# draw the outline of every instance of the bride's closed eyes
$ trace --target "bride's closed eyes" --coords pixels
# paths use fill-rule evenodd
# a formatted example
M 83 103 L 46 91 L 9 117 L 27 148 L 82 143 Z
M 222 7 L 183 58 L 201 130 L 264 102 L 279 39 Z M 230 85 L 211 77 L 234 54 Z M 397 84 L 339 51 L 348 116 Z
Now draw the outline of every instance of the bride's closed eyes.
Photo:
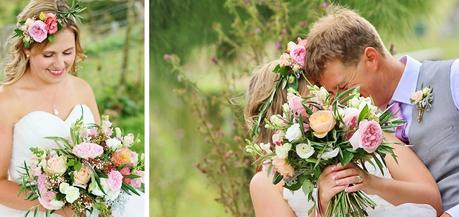
M 43 57 L 48 58 L 52 57 L 53 55 L 54 57 L 55 52 L 51 51 L 46 51 L 43 53 Z M 68 55 L 72 55 L 73 53 L 74 48 L 73 47 L 66 50 L 63 52 L 62 53 L 67 56 Z

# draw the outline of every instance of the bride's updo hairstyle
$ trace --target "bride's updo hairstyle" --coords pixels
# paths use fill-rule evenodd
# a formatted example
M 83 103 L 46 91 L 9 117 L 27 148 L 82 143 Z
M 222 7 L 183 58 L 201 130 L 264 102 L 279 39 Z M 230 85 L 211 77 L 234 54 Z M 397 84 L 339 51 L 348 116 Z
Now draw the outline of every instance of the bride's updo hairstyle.
M 270 96 L 275 85 L 276 81 L 280 79 L 280 74 L 273 72 L 274 68 L 279 64 L 279 59 L 257 67 L 253 72 L 249 85 L 246 98 L 246 102 L 244 116 L 248 129 L 252 129 L 253 125 L 256 124 L 256 120 L 258 117 L 260 109 L 263 104 Z M 271 105 L 267 109 L 265 117 L 266 119 L 273 115 L 282 114 L 282 105 L 287 102 L 287 89 L 278 88 Z M 272 143 L 272 138 L 273 133 L 272 130 L 264 128 L 265 122 L 264 119 L 260 123 L 258 135 L 254 138 L 254 143 Z M 298 80 L 298 90 L 300 94 L 304 96 L 308 94 L 307 84 L 309 84 L 306 79 L 302 78 Z
M 29 48 L 25 48 L 24 42 L 22 37 L 15 37 L 15 32 L 13 32 L 8 42 L 9 50 L 9 57 L 4 68 L 4 78 L 1 84 L 8 85 L 13 83 L 20 79 L 24 74 L 29 66 L 29 60 L 25 52 L 28 49 L 43 49 L 50 43 L 47 39 L 40 43 L 32 43 Z M 60 12 L 66 12 L 69 8 L 65 0 L 31 0 L 17 17 L 18 22 L 24 21 L 38 17 L 39 17 L 41 12 L 57 14 Z M 76 57 L 71 69 L 71 73 L 75 74 L 77 68 L 77 64 L 85 58 L 84 52 L 81 46 L 79 34 L 81 33 L 76 23 L 76 20 L 71 17 L 60 22 L 62 26 L 61 30 L 65 29 L 69 29 L 73 31 L 75 36 L 75 41 Z

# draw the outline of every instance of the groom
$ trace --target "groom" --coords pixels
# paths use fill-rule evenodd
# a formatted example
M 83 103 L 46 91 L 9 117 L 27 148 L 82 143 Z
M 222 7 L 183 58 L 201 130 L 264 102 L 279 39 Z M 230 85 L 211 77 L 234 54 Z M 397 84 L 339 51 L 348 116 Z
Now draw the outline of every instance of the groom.
M 443 211 L 443 216 L 459 217 L 459 68 L 459 60 L 453 61 L 438 61 L 421 63 L 407 55 L 399 60 L 392 57 L 387 51 L 375 28 L 366 20 L 354 12 L 346 9 L 331 7 L 331 14 L 318 20 L 310 30 L 307 41 L 307 57 L 305 61 L 306 71 L 309 77 L 333 93 L 338 89 L 345 89 L 359 85 L 362 96 L 371 96 L 378 107 L 390 106 L 399 109 L 399 114 L 407 123 L 403 126 L 397 128 L 396 136 L 406 143 L 413 145 L 413 149 L 431 172 L 437 183 L 442 197 Z M 417 92 L 425 87 L 424 93 Z M 429 97 L 433 97 L 433 101 L 429 101 Z

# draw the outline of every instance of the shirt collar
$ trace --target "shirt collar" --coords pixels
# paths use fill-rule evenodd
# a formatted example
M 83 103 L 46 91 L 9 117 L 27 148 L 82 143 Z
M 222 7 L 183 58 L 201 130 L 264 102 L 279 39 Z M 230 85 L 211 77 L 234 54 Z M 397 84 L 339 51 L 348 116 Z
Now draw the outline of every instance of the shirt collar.
M 411 104 L 410 99 L 411 95 L 415 92 L 417 86 L 417 82 L 421 65 L 421 63 L 413 58 L 409 56 L 404 56 L 398 61 L 405 62 L 405 68 L 402 74 L 402 76 L 395 90 L 391 100 L 392 102 L 395 101 L 407 104 Z

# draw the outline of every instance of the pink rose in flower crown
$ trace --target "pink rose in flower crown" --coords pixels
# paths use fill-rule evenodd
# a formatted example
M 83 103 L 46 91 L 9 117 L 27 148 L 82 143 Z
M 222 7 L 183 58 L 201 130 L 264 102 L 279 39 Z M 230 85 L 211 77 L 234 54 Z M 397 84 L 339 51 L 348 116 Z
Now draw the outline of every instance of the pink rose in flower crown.
M 76 145 L 73 149 L 72 153 L 81 158 L 86 159 L 92 158 L 93 159 L 103 154 L 103 147 L 97 144 L 93 143 L 83 143 Z
M 282 131 L 278 130 L 273 134 L 272 138 L 273 144 L 278 145 L 282 145 L 283 143 L 283 139 L 285 135 L 286 134 Z
M 28 33 L 32 38 L 35 41 L 39 43 L 43 42 L 47 37 L 48 35 L 47 26 L 44 22 L 40 20 L 35 20 L 28 28 Z
M 300 115 L 302 116 L 303 120 L 308 117 L 307 116 L 306 110 L 303 105 L 301 97 L 295 95 L 291 93 L 288 93 L 287 100 L 288 98 L 288 103 L 289 107 L 296 117 L 297 117 Z
M 56 15 L 52 13 L 48 13 L 44 22 L 46 24 L 47 30 L 49 34 L 53 34 L 57 32 L 58 30 L 58 24 Z
M 137 165 L 138 161 L 138 154 L 130 150 L 129 148 L 125 147 L 119 149 L 112 154 L 111 161 L 115 166 L 127 165 L 133 167 Z
M 306 50 L 304 46 L 295 44 L 297 45 L 293 46 L 291 50 L 290 51 L 290 55 L 294 61 L 296 63 L 302 68 L 304 67 L 304 63 L 306 54 Z
M 375 151 L 381 144 L 383 140 L 383 132 L 378 122 L 374 121 L 363 120 L 359 125 L 359 129 L 354 133 L 350 140 L 349 140 L 354 150 L 359 149 L 357 148 L 362 148 L 369 153 L 371 153 Z
M 111 190 L 116 191 L 120 189 L 121 189 L 122 182 L 123 178 L 122 174 L 119 171 L 113 170 L 108 174 L 108 178 L 106 182 L 108 186 Z
M 294 170 L 292 166 L 288 164 L 286 160 L 282 158 L 276 156 L 275 158 L 274 156 L 272 163 L 274 167 L 274 169 L 278 172 L 285 178 L 292 177 L 294 173 Z

